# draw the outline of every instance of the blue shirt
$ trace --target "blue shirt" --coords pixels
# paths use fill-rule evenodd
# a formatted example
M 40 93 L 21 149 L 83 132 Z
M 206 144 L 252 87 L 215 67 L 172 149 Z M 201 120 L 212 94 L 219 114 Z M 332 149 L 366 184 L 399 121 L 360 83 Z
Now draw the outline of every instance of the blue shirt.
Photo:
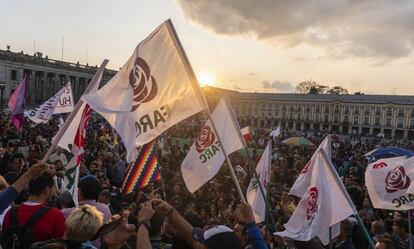
M 0 194 L 0 214 L 2 214 L 5 209 L 15 200 L 18 198 L 19 194 L 16 189 L 12 186 L 9 186 L 6 190 L 1 193 Z
M 263 239 L 260 231 L 254 222 L 252 222 L 247 224 L 246 223 L 247 233 L 247 239 L 253 249 L 266 249 L 268 248 L 264 240 Z

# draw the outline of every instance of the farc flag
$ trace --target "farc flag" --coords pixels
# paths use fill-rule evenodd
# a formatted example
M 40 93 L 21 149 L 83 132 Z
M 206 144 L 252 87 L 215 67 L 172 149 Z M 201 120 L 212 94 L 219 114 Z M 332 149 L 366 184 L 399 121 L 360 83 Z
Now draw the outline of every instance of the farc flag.
M 123 182 L 121 190 L 123 194 L 128 194 L 136 190 L 142 189 L 152 182 L 156 182 L 161 179 L 160 168 L 157 156 L 156 145 L 155 141 L 151 141 L 151 142 L 141 147 L 136 161 L 132 163 L 127 170 L 127 172 Z
M 27 78 L 28 77 L 24 76 L 20 83 L 11 96 L 10 96 L 8 104 L 10 112 L 11 112 L 11 121 L 16 128 L 16 129 L 21 130 L 24 120 L 24 104 L 26 96 L 27 90 Z
M 314 167 L 314 165 L 318 165 L 319 164 L 315 164 L 317 153 L 315 153 L 307 163 L 304 167 L 294 183 L 291 189 L 290 190 L 289 195 L 293 195 L 298 197 L 300 198 L 305 194 L 308 189 L 309 188 L 312 175 L 312 167 Z M 320 149 L 325 151 L 327 156 L 329 157 L 329 160 L 331 160 L 331 135 L 327 135 L 318 148 L 317 151 Z
M 73 144 L 72 152 L 74 156 L 69 162 L 65 168 L 64 179 L 64 186 L 71 194 L 75 204 L 78 205 L 78 186 L 77 188 L 79 177 L 79 170 L 83 153 L 87 126 L 92 113 L 92 109 L 87 105 L 86 105 L 81 116 L 81 119 L 74 139 Z
M 96 111 L 106 119 L 119 134 L 127 150 L 127 162 L 133 161 L 138 155 L 138 148 L 153 140 L 173 125 L 207 108 L 206 102 L 186 56 L 175 33 L 172 23 L 168 20 L 162 24 L 137 46 L 132 55 L 120 70 L 108 83 L 95 93 L 85 95 L 83 99 Z
M 39 124 L 40 123 L 47 123 L 52 116 L 55 112 L 56 108 L 61 100 L 66 90 L 70 85 L 70 83 L 67 84 L 67 85 L 60 90 L 54 95 L 41 105 L 34 110 L 27 111 L 27 115 L 29 119 L 35 123 Z M 73 110 L 73 105 L 72 108 Z
M 414 157 L 394 157 L 396 158 L 382 159 L 368 165 L 365 174 L 365 181 L 370 198 L 374 208 L 393 210 L 409 210 L 414 208 Z
M 181 168 L 182 175 L 189 192 L 193 193 L 217 174 L 225 159 L 225 156 L 222 149 L 224 147 L 226 153 L 229 154 L 243 148 L 245 144 L 241 135 L 239 126 L 230 106 L 224 98 L 217 105 L 211 116 L 214 121 L 218 134 L 215 133 L 210 120 L 203 127 L 187 155 L 182 163 Z M 223 144 L 220 144 L 218 137 L 219 135 Z
M 266 196 L 267 192 L 267 185 L 270 181 L 271 156 L 272 147 L 271 145 L 271 141 L 269 141 L 256 168 L 257 178 L 253 176 L 247 190 L 246 197 L 247 201 L 252 207 L 256 223 L 263 222 L 265 220 L 266 210 L 266 204 L 264 198 L 263 200 L 263 195 Z M 263 187 L 263 194 L 261 193 L 260 188 L 258 185 L 258 181 Z
M 310 184 L 290 219 L 287 224 L 284 225 L 286 230 L 282 232 L 275 233 L 275 235 L 286 237 L 301 241 L 308 241 L 318 236 L 324 245 L 329 244 L 329 237 L 325 235 L 329 234 L 329 228 L 339 223 L 356 212 L 355 208 L 348 197 L 345 189 L 337 174 L 334 171 L 327 159 L 322 153 L 322 149 L 319 149 L 315 152 L 314 159 L 311 163 L 310 169 L 311 177 Z

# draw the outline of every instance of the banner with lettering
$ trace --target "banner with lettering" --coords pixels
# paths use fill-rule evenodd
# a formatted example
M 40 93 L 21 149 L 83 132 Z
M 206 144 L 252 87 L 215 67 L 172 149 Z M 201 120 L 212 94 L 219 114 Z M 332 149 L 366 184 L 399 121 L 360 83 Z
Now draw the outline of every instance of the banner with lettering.
M 138 148 L 153 140 L 175 124 L 207 108 L 201 91 L 196 81 L 190 65 L 175 33 L 170 19 L 162 24 L 137 46 L 129 59 L 114 77 L 98 91 L 90 94 L 84 95 L 83 100 L 89 104 L 93 109 L 106 119 L 119 134 L 127 150 L 127 161 L 132 162 L 138 155 Z
M 74 100 L 72 87 L 70 82 L 68 82 L 68 83 L 64 88 L 64 92 L 62 96 L 60 98 L 58 104 L 55 109 L 54 114 L 69 113 L 73 111 L 75 103 Z
M 368 165 L 365 175 L 365 179 L 368 192 L 374 208 L 393 210 L 409 210 L 414 208 L 414 157 L 394 157 L 396 158 L 381 159 Z
M 33 122 L 38 124 L 43 123 L 47 123 L 52 116 L 54 113 L 55 115 L 55 110 L 64 95 L 65 92 L 67 88 L 70 83 L 67 84 L 67 85 L 41 105 L 34 110 L 31 110 L 25 113 L 25 117 L 26 116 Z
M 239 126 L 235 118 L 231 108 L 224 98 L 217 105 L 211 116 L 214 122 L 218 135 L 214 131 L 210 118 L 201 130 L 199 134 L 183 162 L 181 168 L 182 175 L 189 192 L 193 193 L 217 174 L 225 160 L 225 156 L 223 152 L 223 146 L 226 153 L 229 154 L 243 148 L 245 144 L 241 135 Z M 220 144 L 218 137 L 219 135 L 223 145 Z

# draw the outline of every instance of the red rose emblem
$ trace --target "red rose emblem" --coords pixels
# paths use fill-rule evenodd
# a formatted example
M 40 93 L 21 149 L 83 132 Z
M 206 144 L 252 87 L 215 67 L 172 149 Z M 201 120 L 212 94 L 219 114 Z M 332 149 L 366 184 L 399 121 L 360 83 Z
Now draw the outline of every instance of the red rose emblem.
M 214 133 L 209 126 L 204 126 L 200 132 L 195 142 L 195 144 L 197 152 L 201 153 L 203 151 L 208 147 L 214 143 L 215 139 L 215 135 Z
M 388 173 L 385 180 L 385 184 L 386 184 L 385 188 L 387 192 L 388 193 L 392 193 L 403 189 L 407 189 L 409 187 L 410 183 L 410 178 L 406 175 L 404 167 L 400 166 L 399 166 L 388 172 Z
M 318 191 L 316 187 L 311 187 L 309 190 L 309 194 L 310 194 L 307 207 L 307 219 L 309 220 L 311 216 L 315 213 L 317 209 Z

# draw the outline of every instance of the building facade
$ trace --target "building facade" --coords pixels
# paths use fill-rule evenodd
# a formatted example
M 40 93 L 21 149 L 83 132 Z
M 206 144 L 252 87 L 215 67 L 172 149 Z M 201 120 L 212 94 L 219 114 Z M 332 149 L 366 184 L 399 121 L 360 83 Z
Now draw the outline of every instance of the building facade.
M 247 93 L 208 87 L 204 89 L 210 104 L 214 105 L 222 97 L 228 97 L 241 126 L 250 125 L 254 127 L 273 127 L 278 126 L 299 131 L 325 131 L 342 134 L 376 135 L 381 134 L 388 138 L 403 138 L 414 139 L 414 96 L 376 95 L 339 95 L 297 94 L 259 93 Z
M 40 52 L 33 55 L 24 54 L 23 52 L 17 53 L 10 51 L 10 46 L 5 50 L 0 50 L 0 83 L 2 94 L 2 107 L 7 106 L 7 102 L 11 94 L 17 86 L 24 75 L 30 77 L 29 88 L 25 106 L 36 106 L 42 103 L 52 96 L 70 81 L 72 85 L 75 100 L 77 101 L 80 97 L 93 77 L 98 68 L 97 66 L 92 66 L 50 59 L 46 55 L 44 58 Z M 105 83 L 116 74 L 117 71 L 105 69 L 101 84 Z

